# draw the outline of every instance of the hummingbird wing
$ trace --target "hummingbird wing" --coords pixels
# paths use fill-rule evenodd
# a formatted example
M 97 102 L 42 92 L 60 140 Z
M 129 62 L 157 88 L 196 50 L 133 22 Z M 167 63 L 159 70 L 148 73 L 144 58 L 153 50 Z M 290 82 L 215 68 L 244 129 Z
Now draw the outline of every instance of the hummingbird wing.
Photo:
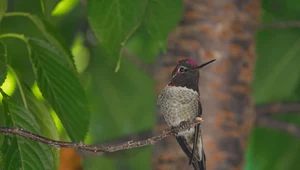
M 194 156 L 195 151 L 199 138 L 200 128 L 200 124 L 199 124 L 195 127 L 194 140 L 193 147 L 189 162 L 189 166 L 191 164 Z M 198 112 L 197 116 L 199 116 L 199 118 L 202 114 L 202 106 L 199 100 L 198 101 Z M 201 142 L 202 144 L 202 141 Z
M 198 161 L 200 167 L 202 170 L 206 170 L 206 158 L 203 146 L 203 140 L 201 134 L 200 124 L 198 124 L 196 128 L 197 128 L 196 130 L 195 137 L 196 135 L 196 140 L 194 140 L 193 148 L 194 150 L 194 146 L 198 143 L 198 140 L 201 140 L 200 143 L 201 141 L 201 149 L 202 155 L 202 159 L 199 163 Z M 198 116 L 201 117 L 202 115 L 202 106 L 200 102 L 200 100 L 199 98 L 198 105 Z M 200 134 L 200 139 L 199 138 L 198 134 L 199 136 Z
M 193 139 L 188 139 L 187 137 L 181 136 L 176 136 L 176 139 L 182 149 L 185 153 L 190 159 L 191 163 L 192 163 L 195 170 L 206 170 L 206 159 L 202 144 L 203 142 L 202 141 L 200 126 L 201 125 L 197 125 L 195 128 L 195 132 L 193 137 L 191 138 Z M 198 100 L 198 112 L 197 116 L 201 116 L 202 114 L 202 109 L 201 104 Z M 199 153 L 195 154 L 196 149 L 198 152 L 199 150 L 200 149 L 202 153 Z M 191 148 L 189 144 L 189 143 L 193 142 L 193 147 Z M 198 141 L 199 142 L 202 143 L 198 146 L 202 148 L 197 148 Z M 202 155 L 201 157 L 199 156 Z
M 188 144 L 187 138 L 183 136 L 176 136 L 176 139 L 182 149 L 189 158 L 192 156 L 192 151 Z M 202 160 L 198 159 L 200 158 L 195 156 L 196 157 L 193 157 L 197 159 L 193 159 L 192 164 L 194 168 L 194 170 L 206 170 L 205 161 L 205 157 L 203 149 L 202 150 Z

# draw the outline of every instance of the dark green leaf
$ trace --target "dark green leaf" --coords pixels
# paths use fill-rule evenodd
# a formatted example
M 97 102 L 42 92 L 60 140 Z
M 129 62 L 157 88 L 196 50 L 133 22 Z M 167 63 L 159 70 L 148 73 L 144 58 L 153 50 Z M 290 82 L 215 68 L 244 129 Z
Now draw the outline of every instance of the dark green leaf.
M 145 28 L 149 34 L 163 50 L 165 50 L 167 37 L 170 32 L 178 23 L 182 16 L 183 10 L 182 0 L 162 0 L 164 1 L 156 0 L 149 0 L 147 6 L 144 19 L 143 20 L 143 24 Z M 146 39 L 143 41 L 147 41 Z
M 55 7 L 60 1 L 61 0 L 39 0 L 41 1 L 40 3 L 42 4 L 42 8 L 45 16 L 46 15 L 47 17 L 51 16 L 52 12 Z
M 151 161 L 152 149 L 151 147 L 143 147 L 145 148 L 141 148 L 132 150 L 126 152 L 122 151 L 122 156 L 121 153 L 113 153 L 116 154 L 120 154 L 120 155 L 113 155 L 112 157 L 116 158 L 114 159 L 110 159 L 107 157 L 101 156 L 103 157 L 88 157 L 84 159 L 83 164 L 85 170 L 99 170 L 100 167 L 106 170 L 116 170 L 120 169 L 137 170 L 141 170 L 139 169 L 146 170 L 151 170 Z
M 262 7 L 264 12 L 271 14 L 275 18 L 280 21 L 284 21 L 299 20 L 300 15 L 299 10 L 300 12 L 300 8 L 299 1 L 297 0 L 263 0 L 262 3 Z
M 141 25 L 138 29 L 131 37 L 128 41 L 126 45 L 130 52 L 141 59 L 146 62 L 154 62 L 158 55 L 161 50 L 166 51 L 166 43 L 167 37 L 170 32 L 178 23 L 182 16 L 183 6 L 181 0 L 167 0 L 161 1 L 153 0 L 149 0 L 146 9 L 143 20 Z
M 1 167 L 5 170 L 19 169 L 26 170 L 40 169 L 47 170 L 53 170 L 54 166 L 53 167 L 54 162 L 50 146 L 32 141 L 28 139 L 22 137 L 10 136 L 5 136 L 4 142 L 1 147 L 2 158 Z M 40 128 L 34 117 L 30 111 L 25 108 L 20 104 L 10 99 L 4 98 L 3 102 L 5 107 L 5 115 L 6 121 L 5 126 L 16 127 L 22 128 L 33 133 L 39 134 L 41 133 Z
M 4 82 L 6 78 L 8 70 L 7 71 L 7 66 L 5 62 L 7 61 L 7 50 L 5 45 L 1 40 L 0 43 L 0 85 L 1 87 Z
M 34 39 L 30 39 L 29 43 L 32 49 L 32 54 L 31 58 L 34 68 L 37 80 L 38 85 L 45 99 L 49 102 L 56 112 L 61 121 L 72 140 L 77 141 L 82 141 L 84 138 L 88 129 L 89 122 L 90 116 L 90 112 L 86 97 L 83 88 L 80 83 L 76 74 L 73 69 L 73 64 L 70 64 L 66 57 L 64 57 L 60 50 L 43 41 L 38 40 Z
M 285 29 L 265 29 L 258 32 L 257 39 L 257 61 L 255 71 L 255 78 L 253 87 L 255 103 L 260 104 L 271 102 L 277 102 L 297 100 L 299 101 L 300 96 L 295 93 L 296 89 L 299 87 L 298 83 L 300 79 L 300 70 L 299 66 L 300 60 L 300 48 L 300 33 L 299 29 L 291 28 Z M 299 139 L 286 133 L 274 130 L 259 128 L 255 128 L 250 139 L 247 153 L 246 170 L 271 170 L 299 169 L 300 154 Z M 279 12 L 275 15 L 265 11 L 262 17 L 264 22 L 268 23 L 282 21 L 282 18 L 286 18 L 285 14 L 291 12 L 285 9 L 286 13 L 284 11 L 278 18 Z M 300 125 L 300 119 L 299 115 L 283 115 L 275 118 L 285 121 Z M 288 0 L 286 1 L 280 1 L 280 3 L 287 3 L 292 1 Z M 267 11 L 272 7 L 269 5 Z M 271 1 L 276 4 L 277 1 Z M 299 15 L 300 10 L 299 8 L 298 13 Z
M 7 0 L 0 0 L 0 23 L 6 11 L 7 7 Z
M 12 11 L 15 12 L 24 12 L 37 15 L 39 16 L 43 16 L 44 15 L 43 11 L 43 7 L 41 1 L 42 0 L 17 0 L 19 1 L 14 1 L 13 7 Z
M 127 40 L 129 40 L 129 45 L 127 46 L 133 54 L 148 61 L 154 61 L 155 58 L 160 50 L 165 50 L 167 37 L 169 33 L 178 23 L 182 15 L 182 4 L 181 0 L 170 0 L 160 1 L 156 0 L 130 1 L 106 1 L 90 0 L 88 4 L 88 9 L 89 21 L 94 32 L 100 43 L 112 57 L 118 56 L 123 45 L 127 45 Z M 118 70 L 121 61 L 119 60 L 116 70 Z
M 7 69 L 7 65 L 4 63 L 0 61 L 0 85 L 1 87 L 4 82 L 6 78 L 8 70 Z
M 273 101 L 291 100 L 293 98 L 295 90 L 297 87 L 297 83 L 300 79 L 300 69 L 297 64 L 300 60 L 299 55 L 300 55 L 300 51 L 298 47 L 300 44 L 300 33 L 299 29 L 290 28 L 286 29 L 265 29 L 258 32 L 257 37 L 257 51 L 258 57 L 255 70 L 254 91 L 254 95 L 256 103 L 260 104 Z M 262 16 L 264 23 L 277 22 L 281 20 L 270 13 L 265 12 Z
M 297 87 L 297 83 L 300 77 L 300 67 L 298 67 L 298 63 L 300 63 L 300 47 L 300 31 L 291 29 L 284 30 L 270 30 L 262 31 L 258 33 L 257 44 L 257 48 L 258 56 L 257 61 L 255 78 L 254 85 L 254 91 L 255 101 L 260 104 L 266 102 L 288 100 L 294 92 Z
M 103 0 L 89 0 L 87 5 L 88 7 L 88 16 L 89 22 L 98 40 L 110 56 L 115 57 L 119 56 L 121 48 L 126 41 L 134 32 L 138 28 L 141 23 L 143 14 L 144 14 L 147 2 L 147 0 L 117 0 L 113 1 Z
M 152 38 L 142 24 L 142 26 L 136 31 L 136 32 L 128 41 L 126 44 L 126 48 L 130 54 L 136 57 L 142 61 L 146 63 L 150 63 L 154 62 L 159 54 L 161 47 L 154 38 L 153 36 Z
M 54 27 L 50 25 L 47 21 L 43 20 L 42 20 L 38 17 L 33 15 L 29 15 L 30 18 L 34 23 L 38 29 L 43 35 L 47 41 L 51 44 L 52 44 L 61 51 L 62 56 L 67 58 L 66 60 L 69 64 L 70 66 L 73 65 L 74 72 L 76 69 L 74 63 L 72 54 L 70 50 L 64 43 L 63 39 L 59 36 Z
M 40 128 L 41 135 L 48 138 L 55 140 L 60 140 L 59 136 L 58 131 L 55 125 L 52 117 L 49 110 L 42 101 L 38 100 L 32 93 L 27 87 L 23 88 L 26 99 L 27 100 L 28 108 L 31 112 Z M 59 165 L 59 149 L 55 148 L 51 148 L 52 152 L 53 162 L 53 170 L 57 170 Z
M 83 75 L 83 79 L 87 79 L 88 85 L 87 90 L 93 113 L 91 121 L 89 142 L 93 143 L 113 140 L 118 137 L 125 136 L 143 131 L 151 130 L 154 125 L 155 115 L 155 96 L 153 90 L 153 79 L 141 71 L 124 57 L 122 64 L 123 69 L 116 73 L 106 70 L 112 70 L 115 66 L 115 60 L 101 53 L 99 48 L 94 48 L 91 54 L 93 62 L 91 62 L 87 70 L 87 74 Z M 144 169 L 146 170 L 150 168 L 150 163 L 151 153 L 150 148 L 143 148 L 136 150 L 130 150 L 120 153 L 114 153 L 114 155 L 106 157 L 95 158 L 84 160 L 84 168 L 88 170 L 99 169 L 99 166 L 104 169 L 108 170 L 121 169 L 119 167 L 124 167 L 124 169 Z
M 61 51 L 62 56 L 66 57 L 70 65 L 73 65 L 74 72 L 77 72 L 73 61 L 73 57 L 69 48 L 66 44 L 64 40 L 52 25 L 51 25 L 46 21 L 41 19 L 35 15 L 29 15 L 25 14 L 24 16 L 22 15 L 19 17 L 5 17 L 0 25 L 0 34 L 15 32 L 17 33 L 26 35 L 28 37 L 33 37 L 42 39 L 46 39 L 50 44 L 52 44 Z M 23 79 L 27 84 L 31 84 L 33 82 L 32 77 L 33 74 L 32 69 L 28 69 L 31 65 L 27 57 L 17 57 L 20 56 L 24 56 L 27 52 L 26 46 L 23 44 L 25 43 L 15 39 L 5 39 L 4 41 L 7 45 L 9 56 L 17 56 L 15 57 L 9 58 L 9 64 L 16 68 Z M 23 27 L 19 27 L 20 24 Z M 17 46 L 18 50 L 15 50 Z

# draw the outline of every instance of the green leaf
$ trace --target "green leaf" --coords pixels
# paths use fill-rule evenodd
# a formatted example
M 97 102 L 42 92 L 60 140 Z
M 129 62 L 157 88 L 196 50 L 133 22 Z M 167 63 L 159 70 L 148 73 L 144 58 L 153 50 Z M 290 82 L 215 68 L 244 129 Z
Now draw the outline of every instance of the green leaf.
M 0 85 L 1 87 L 4 82 L 6 78 L 8 71 L 7 66 L 5 62 L 7 61 L 7 51 L 6 46 L 1 40 L 0 43 Z
M 28 106 L 28 108 L 31 112 L 40 128 L 41 135 L 48 138 L 55 140 L 59 140 L 59 134 L 49 110 L 42 101 L 38 100 L 33 94 L 30 90 L 29 87 L 25 88 L 23 88 L 27 102 Z M 51 146 L 53 161 L 53 170 L 57 170 L 59 165 L 59 149 L 57 148 L 52 148 Z
M 53 10 L 60 1 L 61 0 L 39 0 L 42 2 L 40 2 L 42 5 L 42 9 L 44 13 L 44 15 L 48 16 L 47 17 L 51 16 Z
M 258 56 L 255 70 L 254 91 L 254 95 L 256 103 L 261 104 L 267 102 L 289 100 L 293 96 L 294 92 L 297 87 L 297 83 L 300 78 L 300 67 L 297 66 L 300 61 L 300 49 L 298 48 L 300 45 L 300 30 L 291 28 L 289 29 L 266 29 L 258 32 L 257 37 L 257 52 Z M 280 20 L 275 17 L 269 13 L 265 12 L 263 16 L 264 22 L 271 22 Z
M 297 83 L 300 77 L 300 69 L 297 64 L 300 63 L 300 48 L 299 50 L 300 42 L 300 31 L 291 29 L 287 30 L 271 30 L 261 31 L 258 33 L 257 44 L 257 50 L 258 54 L 255 77 L 254 85 L 254 95 L 256 103 L 263 103 L 275 101 L 289 100 L 290 97 L 294 92 L 297 87 Z
M 300 95 L 295 93 L 299 86 L 300 76 L 300 70 L 299 66 L 300 60 L 299 56 L 300 52 L 299 48 L 300 44 L 300 33 L 299 29 L 291 28 L 285 29 L 265 29 L 258 32 L 257 37 L 257 59 L 255 71 L 255 78 L 253 85 L 254 99 L 256 104 L 260 104 L 276 102 L 282 102 L 300 100 Z M 246 170 L 271 170 L 298 169 L 299 166 L 300 156 L 299 138 L 292 136 L 289 134 L 276 130 L 272 130 L 261 128 L 255 128 L 250 138 L 248 148 L 246 160 Z M 262 18 L 266 23 L 282 21 L 282 17 L 287 19 L 284 12 L 278 17 L 279 13 L 275 14 L 264 11 Z M 298 125 L 300 125 L 300 119 L 299 115 L 282 114 L 282 116 L 274 118 Z M 283 2 L 292 2 L 289 0 L 287 1 L 280 1 Z M 289 12 L 286 8 L 286 12 L 289 13 Z M 299 15 L 300 10 L 299 8 L 298 13 Z
M 32 49 L 32 53 L 31 60 L 33 65 L 37 80 L 38 85 L 44 97 L 51 105 L 56 112 L 67 132 L 73 141 L 82 141 L 87 133 L 89 122 L 90 116 L 90 112 L 86 96 L 82 86 L 76 74 L 73 69 L 73 66 L 69 64 L 67 60 L 60 51 L 60 50 L 43 41 L 34 39 L 31 39 L 28 41 Z
M 50 44 L 52 44 L 57 48 L 60 50 L 63 55 L 62 56 L 67 58 L 66 60 L 69 65 L 73 67 L 73 69 L 76 73 L 76 70 L 72 54 L 70 50 L 65 44 L 62 37 L 59 36 L 54 27 L 50 25 L 47 21 L 43 20 L 42 20 L 37 16 L 33 15 L 29 15 L 29 17 L 37 27 L 39 30 Z
M 1 147 L 2 159 L 1 166 L 3 170 L 19 169 L 26 170 L 38 169 L 49 170 L 53 170 L 54 166 L 53 165 L 54 162 L 50 146 L 43 144 L 27 139 L 23 137 L 15 136 L 6 136 Z M 34 117 L 30 111 L 25 108 L 20 104 L 12 100 L 5 97 L 3 102 L 5 109 L 4 113 L 6 122 L 5 121 L 5 126 L 22 128 L 33 133 L 37 134 L 41 134 L 40 128 Z
M 99 157 L 89 157 L 85 158 L 83 162 L 83 166 L 85 170 L 99 170 L 99 166 L 101 169 L 110 170 L 115 170 L 120 169 L 121 166 L 123 170 L 124 169 L 133 170 L 138 170 L 142 169 L 143 170 L 150 170 L 152 169 L 151 160 L 151 155 L 153 155 L 153 149 L 150 147 L 143 147 L 145 148 L 141 148 L 128 151 L 127 152 L 123 151 L 116 153 L 114 153 L 113 157 L 118 157 L 114 159 L 111 159 L 108 157 L 103 156 Z M 119 157 L 122 159 L 117 159 Z
M 89 0 L 87 5 L 88 9 L 88 19 L 91 26 L 98 40 L 102 46 L 107 52 L 111 57 L 118 57 L 122 46 L 126 43 L 126 41 L 134 32 L 139 26 L 146 8 L 147 0 L 117 0 L 113 1 L 101 0 Z
M 162 47 L 154 38 L 155 37 L 150 36 L 143 24 L 136 32 L 128 41 L 126 45 L 126 48 L 130 54 L 138 58 L 142 61 L 146 63 L 151 63 L 155 61 L 160 52 Z
M 78 0 L 62 0 L 64 1 L 60 1 L 52 12 L 52 15 L 55 16 L 59 16 L 67 14 L 75 8 L 79 2 Z
M 66 57 L 68 62 L 71 67 L 72 64 L 74 72 L 76 72 L 76 68 L 74 64 L 73 57 L 70 49 L 66 44 L 64 40 L 54 27 L 46 21 L 41 19 L 37 16 L 26 13 L 13 13 L 12 17 L 5 17 L 0 27 L 0 34 L 10 33 L 13 32 L 26 35 L 28 37 L 33 37 L 41 39 L 44 39 L 51 44 L 52 44 L 61 51 L 63 57 Z M 18 69 L 22 77 L 27 77 L 23 79 L 29 84 L 32 82 L 32 70 L 28 68 L 28 64 L 30 65 L 29 59 L 25 61 L 23 57 L 13 57 L 8 61 L 13 60 L 9 64 Z M 10 56 L 23 56 L 27 51 L 24 45 L 21 41 L 13 39 L 6 39 L 2 41 L 4 41 L 7 46 Z M 18 25 L 19 24 L 23 25 L 21 29 Z M 18 50 L 14 49 L 18 46 Z
M 166 43 L 167 37 L 170 32 L 178 23 L 182 16 L 183 10 L 182 0 L 166 0 L 162 1 L 158 0 L 149 0 L 146 10 L 144 19 L 143 20 L 143 24 L 145 28 L 149 34 L 164 51 L 166 50 Z
M 300 15 L 299 11 L 300 11 L 299 1 L 297 0 L 287 0 L 281 1 L 283 0 L 263 0 L 262 2 L 262 6 L 263 10 L 275 17 L 280 21 L 290 21 L 299 20 Z
M 7 9 L 7 0 L 0 0 L 0 23 Z
M 182 16 L 183 10 L 182 0 L 167 0 L 161 1 L 153 0 L 149 0 L 147 6 L 142 23 L 138 30 L 131 36 L 126 45 L 126 46 L 131 53 L 141 59 L 145 62 L 151 62 L 155 61 L 158 55 L 161 50 L 166 51 L 166 45 L 167 37 L 170 32 L 178 23 Z
M 122 61 L 122 69 L 117 73 L 108 70 L 112 70 L 115 66 L 115 61 L 106 55 L 103 54 L 101 49 L 95 48 L 91 51 L 93 62 L 90 63 L 89 67 L 84 75 L 82 75 L 82 79 L 87 79 L 86 87 L 89 100 L 93 111 L 89 134 L 89 143 L 97 143 L 105 141 L 114 140 L 119 137 L 150 130 L 153 129 L 155 117 L 155 94 L 153 91 L 154 84 L 153 79 L 139 69 L 126 58 Z M 102 169 L 109 170 L 120 169 L 116 167 L 124 167 L 124 169 L 141 169 L 146 170 L 150 168 L 151 148 L 140 148 L 119 153 L 114 153 L 111 156 L 88 159 L 84 159 L 84 169 L 88 170 L 95 169 L 99 169 L 100 164 Z
M 0 85 L 1 87 L 4 82 L 6 78 L 8 72 L 7 65 L 4 63 L 0 61 Z
M 178 23 L 182 15 L 183 8 L 181 0 L 163 0 L 165 1 L 151 0 L 134 1 L 130 0 L 120 1 L 121 0 L 113 1 L 106 1 L 90 0 L 88 3 L 88 10 L 89 22 L 100 43 L 110 56 L 114 57 L 119 56 L 119 60 L 117 64 L 116 71 L 120 68 L 121 49 L 124 44 L 131 43 L 126 47 L 135 55 L 141 58 L 146 58 L 146 61 L 154 61 L 159 51 L 161 50 L 165 51 L 167 37 L 169 33 Z
M 17 12 L 24 12 L 37 15 L 40 16 L 44 16 L 43 9 L 42 5 L 41 0 L 20 0 L 13 4 L 13 9 L 10 11 Z

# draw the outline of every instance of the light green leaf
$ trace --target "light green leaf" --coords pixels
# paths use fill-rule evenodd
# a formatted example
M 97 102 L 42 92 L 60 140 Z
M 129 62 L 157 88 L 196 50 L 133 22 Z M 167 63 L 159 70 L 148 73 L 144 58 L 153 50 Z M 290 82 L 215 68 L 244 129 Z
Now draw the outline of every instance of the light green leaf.
M 62 0 L 64 1 L 60 1 L 53 10 L 51 14 L 53 15 L 51 16 L 59 16 L 64 15 L 68 13 L 74 9 L 79 2 L 79 0 Z
M 86 96 L 82 86 L 76 74 L 73 69 L 73 66 L 69 64 L 69 62 L 57 48 L 43 41 L 34 39 L 31 39 L 28 41 L 32 49 L 31 61 L 33 65 L 37 80 L 38 85 L 42 93 L 44 98 L 48 101 L 56 112 L 61 121 L 70 137 L 74 141 L 82 141 L 86 134 L 88 129 L 90 116 L 90 112 Z
M 38 169 L 49 170 L 53 170 L 54 166 L 53 165 L 54 162 L 50 146 L 43 144 L 27 139 L 23 137 L 10 136 L 6 136 L 1 147 L 1 152 L 3 156 L 3 159 L 0 166 L 3 167 L 0 169 L 7 170 L 17 169 L 28 170 Z M 4 113 L 5 121 L 5 126 L 22 128 L 33 133 L 37 134 L 41 134 L 40 128 L 34 117 L 30 111 L 26 109 L 20 104 L 6 97 L 5 96 L 3 102 L 5 109 Z
M 7 0 L 0 0 L 0 23 L 6 11 L 7 7 Z

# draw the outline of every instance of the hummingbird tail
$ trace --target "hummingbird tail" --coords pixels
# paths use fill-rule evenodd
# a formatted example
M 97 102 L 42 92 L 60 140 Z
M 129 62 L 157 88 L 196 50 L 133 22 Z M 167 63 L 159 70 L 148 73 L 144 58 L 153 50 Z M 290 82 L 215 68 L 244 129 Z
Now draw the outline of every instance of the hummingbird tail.
M 194 168 L 194 170 L 206 170 L 206 159 L 205 154 L 203 148 L 202 150 L 202 154 L 203 156 L 201 161 L 198 161 L 198 160 L 194 162 L 192 162 L 192 164 Z
M 206 170 L 206 159 L 203 147 L 202 146 L 202 138 L 197 142 L 200 143 L 201 141 L 201 152 L 203 153 L 198 153 L 198 155 L 197 157 L 193 157 L 192 162 L 192 164 L 195 170 Z M 187 158 L 191 158 L 192 156 L 192 148 L 190 147 L 188 147 L 187 140 L 188 139 L 182 136 L 176 136 L 176 139 L 182 149 L 186 154 L 189 157 Z M 202 155 L 199 160 L 199 155 L 201 154 Z M 192 142 L 194 141 L 189 141 Z M 198 160 L 197 158 L 198 156 Z

